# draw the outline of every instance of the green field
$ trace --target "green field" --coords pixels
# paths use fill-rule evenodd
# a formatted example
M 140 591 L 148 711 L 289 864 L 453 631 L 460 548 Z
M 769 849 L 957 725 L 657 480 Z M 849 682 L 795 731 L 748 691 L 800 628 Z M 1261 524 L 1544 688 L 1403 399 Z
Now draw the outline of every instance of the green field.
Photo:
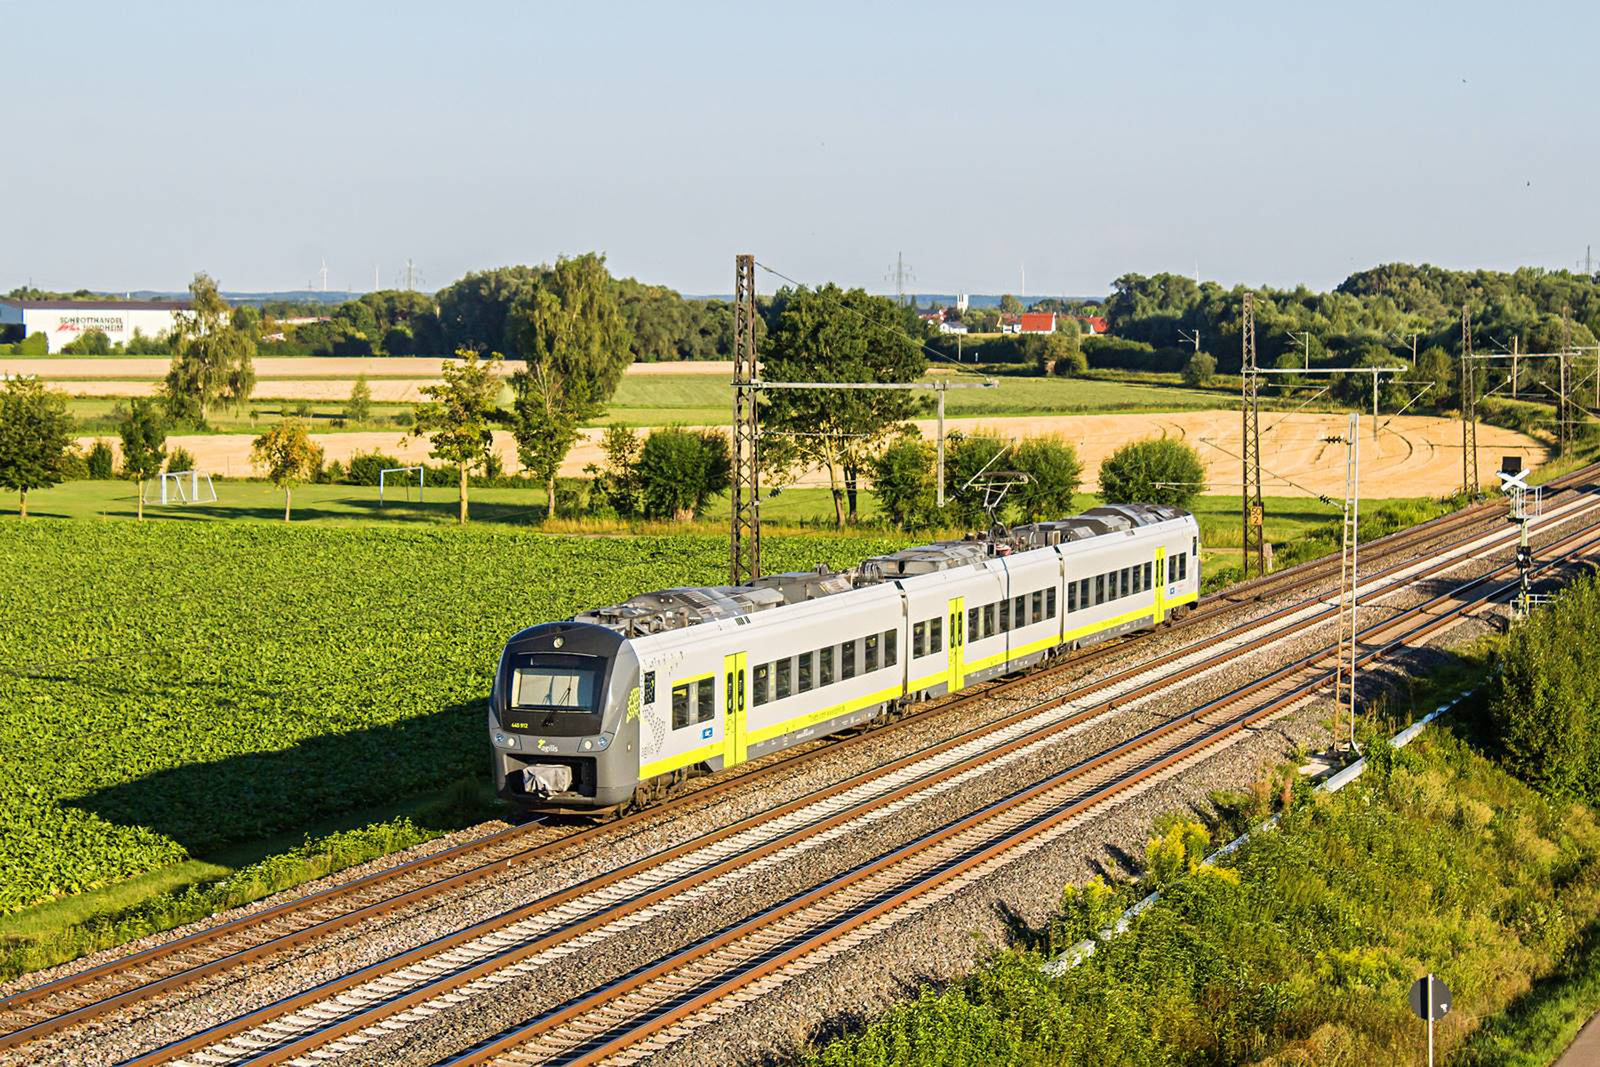
M 1238 399 L 1221 393 L 1181 387 L 1177 375 L 1143 377 L 1169 379 L 1158 384 L 1147 380 L 1132 382 L 1110 374 L 1084 378 L 1044 378 L 1030 375 L 1010 374 L 996 378 L 995 388 L 958 389 L 947 392 L 946 415 L 951 418 L 1029 415 L 1158 412 L 1225 407 Z M 634 425 L 689 424 L 722 424 L 731 420 L 729 379 L 722 375 L 626 376 L 601 423 L 621 422 Z M 977 383 L 983 379 L 975 375 L 960 380 Z M 928 414 L 933 412 L 930 394 Z
M 344 422 L 344 401 L 288 401 L 254 400 L 238 411 L 221 407 L 208 416 L 208 433 L 261 433 L 281 417 L 295 417 L 306 421 L 311 432 L 325 432 L 404 429 L 411 425 L 412 404 L 373 402 L 368 419 L 358 422 Z M 127 399 L 106 397 L 73 397 L 68 399 L 68 409 L 76 424 L 76 433 L 80 435 L 100 435 L 115 440 L 120 424 L 119 407 L 125 407 Z M 174 430 L 173 432 L 195 432 L 190 430 Z
M 726 540 L 711 536 L 570 538 L 492 527 L 461 530 L 171 522 L 29 522 L 0 523 L 0 705 L 7 709 L 0 731 L 8 766 L 0 791 L 0 913 L 227 849 L 237 843 L 328 824 L 331 819 L 485 774 L 484 701 L 499 647 L 518 628 L 651 588 L 721 580 L 726 570 Z M 841 566 L 904 543 L 904 539 L 813 538 L 768 540 L 769 567 Z

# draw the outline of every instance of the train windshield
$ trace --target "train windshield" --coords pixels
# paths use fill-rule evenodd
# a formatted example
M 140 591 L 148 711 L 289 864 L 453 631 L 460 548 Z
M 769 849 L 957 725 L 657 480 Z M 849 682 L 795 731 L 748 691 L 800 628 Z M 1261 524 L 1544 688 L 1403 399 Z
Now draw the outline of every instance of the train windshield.
M 560 654 L 542 654 L 519 657 L 513 671 L 512 704 L 515 708 L 587 713 L 597 711 L 600 683 L 604 661 L 598 657 Z

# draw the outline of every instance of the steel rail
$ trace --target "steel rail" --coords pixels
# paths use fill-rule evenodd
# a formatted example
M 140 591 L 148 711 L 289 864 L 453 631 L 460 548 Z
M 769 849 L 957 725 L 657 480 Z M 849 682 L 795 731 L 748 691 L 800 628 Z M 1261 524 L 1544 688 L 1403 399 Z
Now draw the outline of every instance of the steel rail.
M 1332 645 L 1197 709 L 1189 715 L 1132 739 L 1092 759 L 964 818 L 736 926 L 448 1061 L 460 1065 L 491 1063 L 508 1053 L 519 1062 L 541 1062 L 518 1054 L 518 1049 L 619 1000 L 763 931 L 868 879 L 1060 786 L 1071 777 L 1145 747 L 1216 710 L 1281 683 L 1292 674 L 1310 672 L 1313 677 L 1195 738 L 1182 739 L 1172 750 L 1144 762 L 1111 783 L 1016 832 L 1004 833 L 983 848 L 958 851 L 955 861 L 931 874 L 916 874 L 907 886 L 877 899 L 870 907 L 848 909 L 801 940 L 771 934 L 753 955 L 753 965 L 697 994 L 681 980 L 660 999 L 670 1006 L 614 1038 L 604 1036 L 618 1028 L 596 1020 L 578 1029 L 579 1039 L 563 1062 L 588 1065 L 630 1048 L 916 898 L 931 893 L 956 878 L 1002 856 L 1006 852 L 1176 764 L 1193 757 L 1255 723 L 1301 701 L 1327 684 L 1334 668 L 1320 666 L 1335 654 Z M 1466 600 L 1463 593 L 1493 582 L 1513 568 L 1507 564 L 1363 631 L 1365 638 L 1400 629 L 1446 600 L 1458 601 L 1448 612 L 1433 616 L 1361 654 L 1361 662 L 1370 663 L 1460 620 L 1517 587 L 1512 582 Z M 1600 544 L 1600 523 L 1562 540 L 1561 545 L 1580 543 L 1575 551 L 1541 566 L 1541 571 L 1593 552 Z
M 306 914 L 421 872 L 482 853 L 530 831 L 527 823 L 415 858 L 349 882 L 325 888 L 143 950 L 0 998 L 0 1011 L 41 1017 L 0 1035 L 0 1050 L 16 1047 L 241 964 L 251 962 L 414 903 L 427 896 L 459 888 L 588 840 L 743 788 L 751 778 L 770 776 L 837 753 L 841 747 L 884 736 L 883 730 L 843 737 L 696 789 L 616 823 L 588 828 L 426 883 L 331 917 L 315 917 L 305 926 L 238 949 L 229 941 L 284 919 Z M 1237 586 L 1208 598 L 1172 627 L 1182 627 L 1319 581 L 1328 561 L 1317 560 Z M 928 714 L 950 712 L 1043 682 L 1056 673 L 1087 667 L 1128 647 L 1127 640 L 1099 643 L 1029 674 L 992 684 L 888 724 L 888 729 L 902 728 Z M 1479 504 L 1371 542 L 1371 548 L 1396 552 L 1463 527 L 1475 525 L 1504 509 L 1503 505 Z M 214 944 L 228 949 L 224 954 L 96 999 L 84 1000 L 87 985 L 135 975 L 137 971 Z M 1600 469 L 1597 463 L 1553 481 L 1563 493 Z M 68 1010 L 48 1015 L 28 1006 L 54 996 L 72 1002 Z M 1293 605 L 1209 639 L 1213 642 L 1296 609 Z M 1284 587 L 1268 593 L 1260 590 L 1275 583 Z M 1146 667 L 1175 657 L 1155 657 Z
M 790 830 L 777 837 L 625 901 L 612 901 L 590 917 L 564 924 L 518 946 L 362 1010 L 357 1010 L 294 1041 L 261 1051 L 251 1062 L 275 1063 L 288 1061 L 440 995 L 440 987 L 457 988 L 681 893 L 852 820 L 1014 752 L 1189 677 L 1327 621 L 1336 610 L 1328 607 L 1281 630 L 1267 632 L 1236 648 L 1232 648 L 1057 721 L 1043 725 L 1005 744 L 917 777 L 887 793 L 865 798 L 831 815 Z M 650 856 L 462 930 L 187 1037 L 130 1062 L 136 1064 L 162 1062 L 219 1043 L 398 970 L 579 899 L 774 820 L 802 810 L 970 742 L 974 736 L 989 733 L 1195 654 L 1196 646 L 1190 646 L 1028 708 L 887 765 L 869 770 L 829 789 L 718 830 L 660 854 Z M 1422 569 L 1379 595 L 1404 589 L 1465 561 L 1454 557 Z M 1272 684 L 1304 663 L 1275 671 L 1230 697 L 1234 700 Z M 1501 547 L 1491 543 L 1477 548 L 1480 553 Z M 1439 596 L 1410 612 L 1439 602 Z M 1373 627 L 1394 625 L 1387 619 Z M 1217 637 L 1201 644 L 1216 645 Z

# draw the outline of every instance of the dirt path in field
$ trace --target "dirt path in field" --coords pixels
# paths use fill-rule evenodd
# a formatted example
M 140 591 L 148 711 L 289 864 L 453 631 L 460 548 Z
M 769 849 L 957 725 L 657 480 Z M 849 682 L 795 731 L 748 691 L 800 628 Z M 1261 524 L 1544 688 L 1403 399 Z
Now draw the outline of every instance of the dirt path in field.
M 1189 442 L 1201 454 L 1211 492 L 1230 494 L 1239 492 L 1241 425 L 1237 411 L 1196 411 L 1162 414 L 1008 417 L 947 420 L 947 428 L 967 433 L 986 431 L 1008 438 L 1056 435 L 1074 446 L 1084 467 L 1083 486 L 1095 487 L 1101 462 L 1122 443 L 1152 437 L 1171 437 Z M 1426 416 L 1379 417 L 1380 434 L 1373 439 L 1371 417 L 1361 419 L 1361 479 L 1364 496 L 1442 496 L 1460 485 L 1461 471 L 1460 429 L 1455 420 Z M 1347 416 L 1336 414 L 1268 414 L 1262 415 L 1263 492 L 1271 496 L 1343 496 L 1345 469 L 1343 445 L 1326 440 L 1346 432 Z M 326 461 L 346 462 L 357 453 L 379 451 L 409 464 L 428 461 L 428 443 L 397 430 L 314 434 L 313 439 L 324 448 Z M 252 476 L 249 454 L 251 434 L 174 435 L 168 445 L 192 452 L 200 469 L 230 477 Z M 1481 476 L 1490 481 L 1503 456 L 1520 455 L 1526 467 L 1545 462 L 1547 451 L 1530 438 L 1510 430 L 1480 424 L 1478 432 Z M 586 429 L 562 466 L 563 476 L 581 476 L 585 465 L 601 463 L 600 429 Z M 496 431 L 494 448 L 509 473 L 520 469 L 514 441 L 507 431 Z M 823 472 L 810 472 L 801 479 L 803 485 L 827 484 Z M 916 424 L 930 439 L 936 431 L 932 419 Z M 86 447 L 94 438 L 79 439 Z

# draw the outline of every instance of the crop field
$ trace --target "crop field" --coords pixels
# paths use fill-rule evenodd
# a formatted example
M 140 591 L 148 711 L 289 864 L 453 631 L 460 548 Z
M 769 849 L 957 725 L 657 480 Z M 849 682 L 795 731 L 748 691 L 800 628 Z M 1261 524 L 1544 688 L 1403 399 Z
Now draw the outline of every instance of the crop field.
M 0 914 L 181 862 L 235 843 L 272 836 L 486 773 L 484 702 L 500 644 L 520 627 L 647 589 L 724 577 L 726 540 L 698 534 L 623 539 L 558 537 L 498 526 L 447 532 L 418 525 L 285 526 L 251 522 L 30 522 L 0 524 L 0 747 L 8 756 L 0 790 Z M 905 543 L 905 539 L 817 536 L 768 540 L 769 568 L 843 565 Z

